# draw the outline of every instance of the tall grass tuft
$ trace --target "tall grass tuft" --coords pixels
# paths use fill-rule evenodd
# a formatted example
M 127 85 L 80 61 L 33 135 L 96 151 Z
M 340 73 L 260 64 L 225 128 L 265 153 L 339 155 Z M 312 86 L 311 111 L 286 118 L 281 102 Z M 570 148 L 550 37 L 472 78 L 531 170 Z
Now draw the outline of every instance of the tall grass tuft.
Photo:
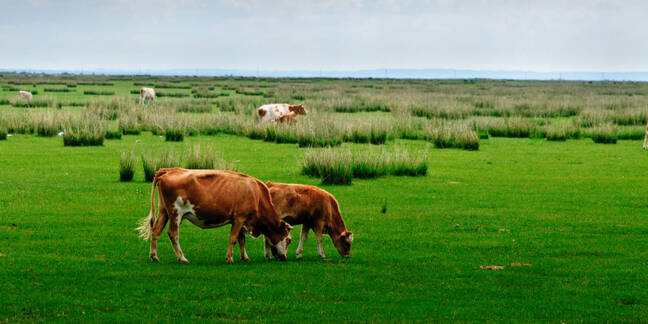
M 548 124 L 546 127 L 546 132 L 545 136 L 547 140 L 552 141 L 565 141 L 568 139 L 576 139 L 580 137 L 580 131 L 578 127 L 576 127 L 572 121 L 559 121 L 554 123 Z
M 84 90 L 83 93 L 85 95 L 106 95 L 106 96 L 110 95 L 114 95 L 115 93 L 114 91 L 98 90 Z
M 176 112 L 197 113 L 208 113 L 212 111 L 212 108 L 210 104 L 203 104 L 205 105 L 197 104 L 184 103 L 176 107 Z
M 322 150 L 312 150 L 307 153 L 303 163 L 302 172 L 307 175 L 318 177 L 322 178 L 322 184 L 329 185 L 350 185 L 352 181 L 353 175 L 352 163 L 353 159 L 350 151 L 335 151 L 330 148 Z
M 617 131 L 615 127 L 606 123 L 605 125 L 598 126 L 591 129 L 589 134 L 592 139 L 595 143 L 608 144 L 617 144 Z
M 64 130 L 63 140 L 64 146 L 102 146 L 105 134 L 105 127 L 99 120 L 90 120 L 82 119 L 77 121 L 69 123 Z
M 427 149 L 410 154 L 407 150 L 397 149 L 390 151 L 385 150 L 377 151 L 371 150 L 353 154 L 348 150 L 327 148 L 325 149 L 314 149 L 307 152 L 302 167 L 302 173 L 308 175 L 322 178 L 322 184 L 339 184 L 346 185 L 351 184 L 352 178 L 374 178 L 387 175 L 404 176 L 423 176 L 427 174 Z
M 318 147 L 337 146 L 341 145 L 343 136 L 333 123 L 323 122 L 322 123 L 310 124 L 300 127 L 297 133 L 299 147 Z
M 106 131 L 105 135 L 105 139 L 121 139 L 122 137 L 122 133 L 118 131 Z
M 178 167 L 181 165 L 179 156 L 176 152 L 169 150 L 163 150 L 165 151 L 153 152 L 148 152 L 142 153 L 142 161 L 143 169 L 145 177 L 145 181 L 150 182 L 152 181 L 157 171 L 162 168 L 167 168 Z
M 169 168 L 182 166 L 188 169 L 208 169 L 231 170 L 236 170 L 235 165 L 229 163 L 225 160 L 216 152 L 209 147 L 205 148 L 199 145 L 195 145 L 187 151 L 180 151 L 166 150 L 153 152 L 151 151 L 142 153 L 142 164 L 145 177 L 145 181 L 150 182 L 152 181 L 157 171 L 162 168 Z
M 644 138 L 646 132 L 645 127 L 639 126 L 627 126 L 623 127 L 619 127 L 618 132 L 618 139 L 621 140 L 640 140 Z
M 179 142 L 184 140 L 185 131 L 182 127 L 172 126 L 167 126 L 165 129 L 164 133 L 166 142 L 167 141 L 175 141 Z
M 183 154 L 184 158 L 183 164 L 184 168 L 191 169 L 217 169 L 221 170 L 224 169 L 233 170 L 234 168 L 227 163 L 227 161 L 222 158 L 219 153 L 218 153 L 209 147 L 202 147 L 198 144 L 192 146 L 186 154 Z
M 464 123 L 442 123 L 440 124 L 429 128 L 426 136 L 427 140 L 433 143 L 436 148 L 456 148 L 468 150 L 479 150 L 479 137 L 475 131 L 468 125 Z
M 130 154 L 125 151 L 121 151 L 120 164 L 120 181 L 124 182 L 128 182 L 132 180 L 134 176 L 136 160 L 135 162 L 135 155 L 133 150 L 131 149 Z
M 133 114 L 124 114 L 119 117 L 118 122 L 118 129 L 122 134 L 127 135 L 139 135 L 141 132 L 141 127 L 138 122 L 137 116 Z

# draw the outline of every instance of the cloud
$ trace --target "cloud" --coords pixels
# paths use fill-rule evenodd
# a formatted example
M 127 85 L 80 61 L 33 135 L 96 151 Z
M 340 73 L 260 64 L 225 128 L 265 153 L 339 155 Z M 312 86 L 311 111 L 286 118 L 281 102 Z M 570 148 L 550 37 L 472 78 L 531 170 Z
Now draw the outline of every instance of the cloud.
M 648 32 L 648 23 L 643 16 L 648 10 L 648 3 L 634 0 L 624 1 L 538 1 L 486 0 L 466 1 L 440 0 L 413 1 L 379 0 L 265 1 L 220 0 L 216 1 L 186 0 L 129 0 L 52 2 L 35 0 L 28 2 L 7 2 L 0 14 L 0 44 L 11 44 L 3 53 L 3 65 L 18 67 L 28 66 L 73 67 L 77 65 L 104 67 L 139 66 L 147 68 L 202 67 L 220 68 L 329 69 L 393 68 L 527 69 L 544 71 L 563 70 L 648 70 L 648 42 L 642 42 Z

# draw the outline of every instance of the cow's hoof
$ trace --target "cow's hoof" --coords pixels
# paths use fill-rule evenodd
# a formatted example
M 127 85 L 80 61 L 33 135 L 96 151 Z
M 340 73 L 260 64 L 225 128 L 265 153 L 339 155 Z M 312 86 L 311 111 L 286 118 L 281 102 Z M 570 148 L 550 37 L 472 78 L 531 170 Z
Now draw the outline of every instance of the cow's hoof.
M 186 258 L 182 258 L 178 260 L 181 262 L 179 263 L 185 264 L 189 264 L 189 262 Z
M 296 257 L 297 260 L 303 259 L 301 258 L 303 257 L 302 254 L 297 254 Z
M 228 264 L 232 264 L 234 262 L 232 257 L 228 257 L 226 260 Z
M 159 262 L 159 260 L 157 256 L 153 255 L 151 255 L 150 258 L 152 262 L 157 262 L 155 263 Z
M 250 261 L 250 258 L 248 257 L 244 258 L 241 258 L 241 261 L 246 262 Z

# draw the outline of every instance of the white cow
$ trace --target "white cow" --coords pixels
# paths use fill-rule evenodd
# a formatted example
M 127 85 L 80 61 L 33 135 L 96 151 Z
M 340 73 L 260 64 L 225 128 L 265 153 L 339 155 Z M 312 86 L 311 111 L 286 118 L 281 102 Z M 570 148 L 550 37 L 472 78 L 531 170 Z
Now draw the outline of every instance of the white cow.
M 308 113 L 302 105 L 276 104 L 267 104 L 258 108 L 257 112 L 260 118 L 261 122 L 276 122 L 280 121 L 282 117 L 291 114 L 294 118 L 294 114 L 301 115 L 305 115 Z
M 155 91 L 153 88 L 149 88 L 143 87 L 140 90 L 140 103 L 144 103 L 145 100 L 148 99 L 152 100 L 155 104 L 156 94 L 155 96 Z
M 33 97 L 32 93 L 28 91 L 21 91 L 23 90 L 19 91 L 18 95 L 20 99 L 25 99 L 29 101 L 31 101 Z

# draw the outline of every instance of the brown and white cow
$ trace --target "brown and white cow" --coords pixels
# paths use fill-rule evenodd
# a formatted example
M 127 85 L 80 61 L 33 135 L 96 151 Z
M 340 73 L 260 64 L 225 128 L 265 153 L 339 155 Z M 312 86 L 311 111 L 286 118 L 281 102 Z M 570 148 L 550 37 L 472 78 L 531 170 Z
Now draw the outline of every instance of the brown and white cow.
M 179 245 L 179 226 L 184 218 L 202 229 L 213 228 L 231 224 L 229 243 L 226 259 L 228 263 L 233 263 L 233 248 L 237 240 L 240 244 L 241 258 L 244 262 L 249 260 L 245 248 L 245 234 L 250 233 L 254 238 L 264 234 L 266 244 L 272 247 L 277 259 L 286 261 L 287 247 L 291 240 L 289 233 L 292 227 L 281 220 L 271 201 L 268 189 L 261 181 L 243 174 L 224 170 L 190 170 L 179 168 L 165 168 L 158 171 L 153 180 L 151 196 L 151 210 L 149 216 L 141 220 L 140 236 L 145 239 L 151 238 L 150 249 L 150 259 L 157 263 L 157 241 L 168 220 L 169 223 L 168 235 L 179 262 L 188 263 Z M 154 199 L 156 184 L 158 188 L 158 215 L 156 220 Z
M 18 93 L 19 100 L 20 99 L 24 99 L 30 101 L 32 100 L 33 96 L 31 92 L 27 91 L 20 90 Z
M 151 100 L 155 103 L 156 97 L 155 91 L 153 88 L 149 88 L 143 87 L 140 90 L 140 103 L 144 103 L 146 99 Z
M 272 201 L 280 216 L 283 220 L 292 225 L 302 224 L 302 228 L 299 245 L 296 252 L 297 259 L 301 259 L 304 243 L 311 228 L 316 236 L 319 255 L 324 259 L 325 255 L 321 244 L 322 234 L 328 234 L 331 238 L 340 255 L 344 257 L 349 257 L 353 239 L 353 233 L 348 231 L 342 218 L 337 200 L 328 192 L 315 186 L 296 184 L 288 184 L 267 182 L 266 184 L 269 189 Z M 266 258 L 270 257 L 266 247 Z
M 257 109 L 257 113 L 261 119 L 259 120 L 262 122 L 279 122 L 282 116 L 288 115 L 290 112 L 294 113 L 293 117 L 297 115 L 307 115 L 306 109 L 301 105 L 277 104 L 267 104 L 262 106 Z

